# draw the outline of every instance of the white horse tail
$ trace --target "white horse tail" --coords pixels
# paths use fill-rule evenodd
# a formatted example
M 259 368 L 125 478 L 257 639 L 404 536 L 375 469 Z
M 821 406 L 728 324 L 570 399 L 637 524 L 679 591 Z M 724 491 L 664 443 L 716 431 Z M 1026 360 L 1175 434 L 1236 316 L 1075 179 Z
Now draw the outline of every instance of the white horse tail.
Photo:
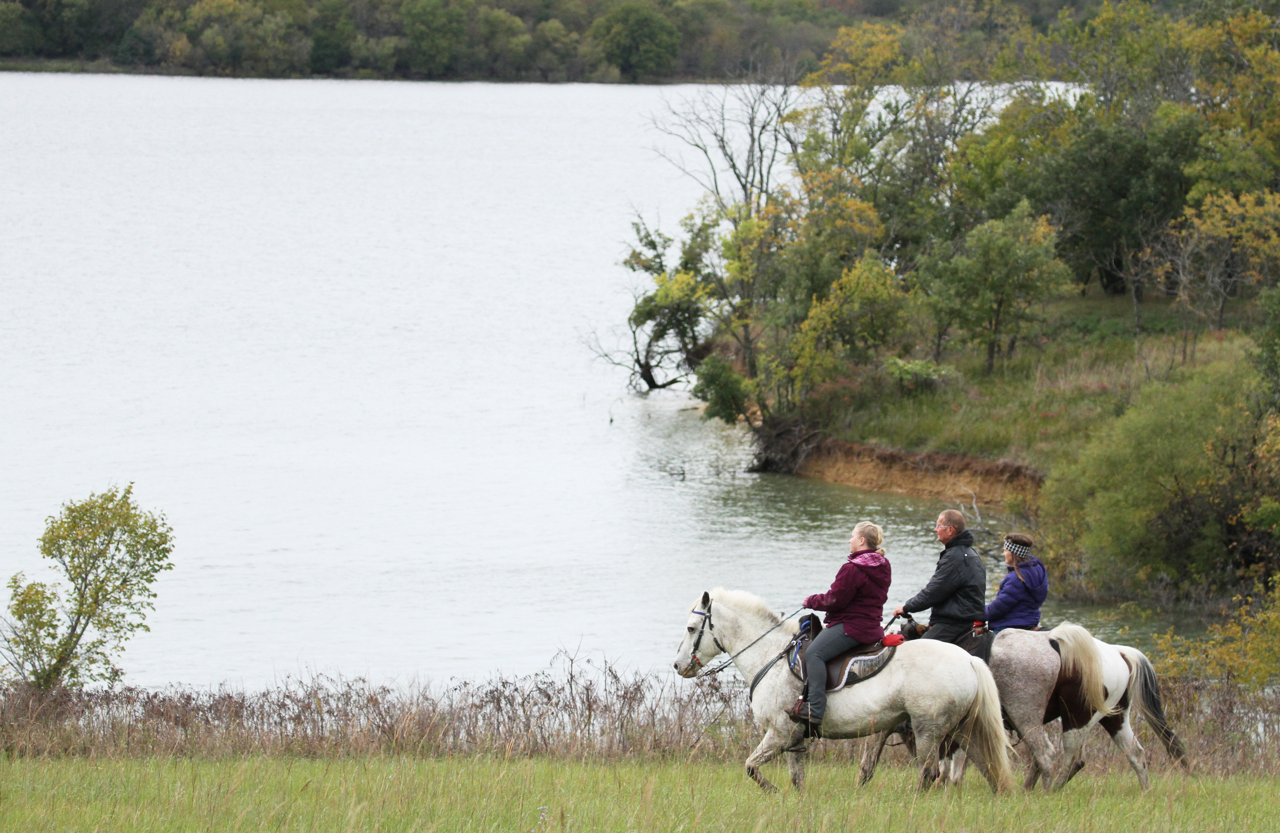
M 976 657 L 970 657 L 970 662 L 977 678 L 977 693 L 962 722 L 965 751 L 982 764 L 983 771 L 995 792 L 1004 792 L 1014 788 L 1014 781 L 1010 758 L 1012 747 L 1004 728 L 998 690 L 993 677 L 986 663 Z
M 1178 738 L 1169 725 L 1163 707 L 1161 691 L 1152 663 L 1142 651 L 1128 646 L 1115 646 L 1128 662 L 1130 669 L 1129 690 L 1131 694 L 1131 702 L 1153 726 L 1168 755 L 1189 771 L 1190 765 L 1183 742 Z
M 1057 643 L 1062 663 L 1061 675 L 1078 677 L 1086 705 L 1095 713 L 1109 714 L 1110 710 L 1106 707 L 1106 694 L 1103 679 L 1103 665 L 1095 640 L 1091 633 L 1081 626 L 1064 622 L 1047 633 L 1048 637 Z

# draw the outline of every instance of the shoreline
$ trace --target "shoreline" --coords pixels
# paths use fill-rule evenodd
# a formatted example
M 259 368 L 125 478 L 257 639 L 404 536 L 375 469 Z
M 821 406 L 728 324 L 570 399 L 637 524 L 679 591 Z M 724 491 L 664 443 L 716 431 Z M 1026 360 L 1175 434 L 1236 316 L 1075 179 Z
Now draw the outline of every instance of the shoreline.
M 796 470 L 797 475 L 864 489 L 983 506 L 1003 506 L 1015 499 L 1028 505 L 1034 505 L 1045 477 L 1044 473 L 1024 464 L 1002 459 L 994 461 L 951 452 L 910 452 L 827 438 L 810 453 Z

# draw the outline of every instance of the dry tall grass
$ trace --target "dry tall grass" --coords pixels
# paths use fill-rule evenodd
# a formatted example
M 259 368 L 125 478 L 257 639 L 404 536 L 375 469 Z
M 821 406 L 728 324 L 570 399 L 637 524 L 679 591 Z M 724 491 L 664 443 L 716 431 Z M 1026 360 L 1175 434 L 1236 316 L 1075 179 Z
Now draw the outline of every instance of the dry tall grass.
M 708 760 L 740 763 L 760 739 L 751 723 L 743 684 L 733 674 L 690 682 L 652 674 L 624 673 L 609 665 L 590 664 L 563 657 L 554 672 L 407 690 L 327 677 L 288 681 L 265 691 L 124 688 L 115 690 L 41 693 L 14 686 L 0 689 L 0 746 L 9 757 L 62 758 L 294 756 L 339 758 L 396 755 L 436 758 L 450 756 L 543 757 L 573 760 Z M 1189 679 L 1165 684 L 1165 702 L 1174 729 L 1186 742 L 1195 770 L 1206 774 L 1280 773 L 1280 691 L 1250 694 L 1231 684 Z M 1098 729 L 1086 754 L 1092 768 L 1126 769 L 1124 757 L 1111 750 L 1106 734 Z M 860 742 L 824 741 L 814 748 L 815 760 L 852 763 L 861 752 Z M 1138 725 L 1139 734 L 1157 765 L 1165 760 L 1151 732 Z M 885 762 L 905 762 L 904 752 L 896 749 Z

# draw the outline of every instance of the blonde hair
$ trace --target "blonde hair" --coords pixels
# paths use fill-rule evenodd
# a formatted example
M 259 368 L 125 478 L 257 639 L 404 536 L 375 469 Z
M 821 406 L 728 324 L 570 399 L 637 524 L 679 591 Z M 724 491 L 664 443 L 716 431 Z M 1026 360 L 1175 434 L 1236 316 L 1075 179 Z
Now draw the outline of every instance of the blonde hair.
M 866 543 L 873 548 L 881 555 L 886 554 L 882 546 L 884 538 L 884 533 L 881 527 L 873 523 L 864 521 L 855 526 L 852 533 L 852 537 L 865 539 Z

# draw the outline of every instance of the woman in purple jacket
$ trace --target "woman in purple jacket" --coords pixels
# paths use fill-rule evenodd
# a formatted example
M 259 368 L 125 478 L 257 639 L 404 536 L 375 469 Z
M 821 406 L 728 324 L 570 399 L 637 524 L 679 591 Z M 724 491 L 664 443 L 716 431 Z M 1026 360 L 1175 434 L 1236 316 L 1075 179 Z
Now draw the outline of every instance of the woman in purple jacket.
M 1030 537 L 1022 534 L 1009 534 L 1004 540 L 1004 558 L 1008 571 L 1000 586 L 996 597 L 986 608 L 986 617 L 989 629 L 996 632 L 1006 628 L 1033 629 L 1040 623 L 1040 608 L 1047 596 L 1048 584 L 1046 567 L 1031 553 L 1034 543 Z
M 891 579 L 891 568 L 880 545 L 883 541 L 883 530 L 872 522 L 861 522 L 853 530 L 850 542 L 850 553 L 827 593 L 808 596 L 803 603 L 803 607 L 826 612 L 824 627 L 806 650 L 807 691 L 804 699 L 786 711 L 794 721 L 810 724 L 812 733 L 816 734 L 824 716 L 826 704 L 826 662 L 860 644 L 877 642 L 885 636 L 881 622 Z

